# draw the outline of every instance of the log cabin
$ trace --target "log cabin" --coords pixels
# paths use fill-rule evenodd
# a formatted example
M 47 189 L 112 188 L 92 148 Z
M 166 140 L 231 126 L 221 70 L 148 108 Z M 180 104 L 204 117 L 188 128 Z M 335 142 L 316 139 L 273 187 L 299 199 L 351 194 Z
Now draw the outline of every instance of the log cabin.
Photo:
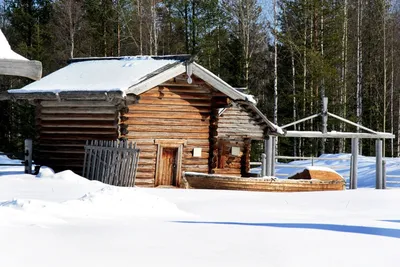
M 8 90 L 9 97 L 13 99 L 27 99 L 36 105 L 36 116 L 39 163 L 52 167 L 56 171 L 70 169 L 81 174 L 84 155 L 84 145 L 87 140 L 129 140 L 135 142 L 140 150 L 140 156 L 135 185 L 150 187 L 167 185 L 182 186 L 182 172 L 192 172 L 246 176 L 249 172 L 251 140 L 262 140 L 269 135 L 278 135 L 283 133 L 281 129 L 272 123 L 258 110 L 252 97 L 238 91 L 211 72 L 195 62 L 188 55 L 148 56 L 72 59 L 67 66 L 47 76 L 20 89 Z

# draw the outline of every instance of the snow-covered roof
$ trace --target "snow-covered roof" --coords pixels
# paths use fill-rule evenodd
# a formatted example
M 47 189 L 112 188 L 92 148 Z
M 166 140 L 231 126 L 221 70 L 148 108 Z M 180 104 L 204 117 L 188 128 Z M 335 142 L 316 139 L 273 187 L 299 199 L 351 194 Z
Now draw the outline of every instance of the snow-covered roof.
M 12 94 L 62 93 L 73 92 L 121 92 L 122 95 L 131 94 L 138 95 L 164 82 L 181 74 L 185 73 L 196 76 L 208 83 L 214 88 L 234 100 L 255 101 L 251 97 L 239 92 L 220 78 L 208 70 L 196 63 L 190 61 L 190 56 L 136 56 L 132 57 L 102 58 L 90 58 L 73 60 L 71 64 L 61 69 L 50 74 L 39 81 L 30 84 L 20 89 L 9 90 L 8 92 Z
M 64 91 L 117 91 L 126 92 L 131 86 L 139 83 L 146 78 L 147 75 L 165 67 L 176 64 L 177 60 L 155 60 L 150 58 L 136 57 L 129 57 L 120 59 L 84 61 L 72 63 L 46 76 L 39 81 L 29 84 L 21 89 L 9 90 L 10 93 L 38 93 L 42 92 L 53 93 L 58 93 Z
M 22 60 L 29 60 L 24 57 L 14 52 L 11 48 L 5 36 L 4 35 L 0 29 L 0 59 Z

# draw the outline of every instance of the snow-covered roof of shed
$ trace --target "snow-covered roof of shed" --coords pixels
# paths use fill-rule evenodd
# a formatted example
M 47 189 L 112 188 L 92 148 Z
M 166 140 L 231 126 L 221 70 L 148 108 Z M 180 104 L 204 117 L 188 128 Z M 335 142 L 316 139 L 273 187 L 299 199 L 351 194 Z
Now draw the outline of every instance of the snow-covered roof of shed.
M 254 102 L 254 99 L 238 91 L 210 71 L 196 63 L 191 61 L 191 57 L 187 55 L 178 55 L 174 56 L 145 56 L 102 58 L 95 58 L 73 59 L 69 65 L 52 73 L 38 81 L 30 84 L 20 89 L 8 90 L 10 94 L 54 93 L 55 94 L 69 92 L 121 92 L 122 95 L 131 94 L 138 95 L 164 82 L 181 74 L 186 73 L 190 75 L 195 75 L 209 84 L 217 90 L 225 94 L 233 100 L 242 100 Z
M 125 58 L 102 60 L 95 60 L 74 62 L 61 69 L 60 69 L 41 79 L 40 81 L 29 84 L 21 89 L 13 90 L 9 90 L 10 93 L 38 93 L 42 92 L 51 93 L 58 93 L 64 91 L 117 91 L 126 92 L 132 85 L 136 84 L 145 79 L 148 74 L 164 68 L 168 66 L 176 64 L 180 62 L 176 60 L 155 60 L 149 57 L 127 57 Z

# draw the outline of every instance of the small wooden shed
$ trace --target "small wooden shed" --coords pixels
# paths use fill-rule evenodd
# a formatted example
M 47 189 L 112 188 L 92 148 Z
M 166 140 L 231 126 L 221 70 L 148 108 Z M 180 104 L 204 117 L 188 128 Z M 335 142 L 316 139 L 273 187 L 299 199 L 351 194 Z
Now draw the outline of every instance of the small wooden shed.
M 81 174 L 84 154 L 83 146 L 86 140 L 107 140 L 126 139 L 136 142 L 141 151 L 136 182 L 138 186 L 181 185 L 182 171 L 223 174 L 246 175 L 249 170 L 251 143 L 252 138 L 262 140 L 266 135 L 283 133 L 281 129 L 270 122 L 256 107 L 251 97 L 236 90 L 217 76 L 193 61 L 186 55 L 177 56 L 148 56 L 105 58 L 84 58 L 71 60 L 69 65 L 21 89 L 9 90 L 10 98 L 32 100 L 36 107 L 40 162 L 58 170 L 71 169 Z

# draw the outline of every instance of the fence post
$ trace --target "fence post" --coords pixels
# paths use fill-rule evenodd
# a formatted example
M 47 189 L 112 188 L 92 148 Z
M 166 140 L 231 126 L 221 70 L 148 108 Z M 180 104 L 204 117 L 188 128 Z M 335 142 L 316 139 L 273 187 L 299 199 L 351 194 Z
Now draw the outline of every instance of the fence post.
M 271 146 L 275 145 L 272 143 L 272 138 L 273 137 L 269 136 L 266 143 L 266 176 L 271 176 L 272 172 L 271 168 L 272 166 L 272 159 L 273 147 Z
M 352 152 L 351 159 L 350 178 L 350 189 L 357 189 L 357 182 L 358 176 L 357 178 L 358 160 L 359 142 L 358 138 L 352 138 Z
M 386 189 L 386 162 L 384 159 L 382 162 L 382 189 Z
M 376 189 L 382 189 L 382 140 L 377 139 L 376 142 Z
M 266 154 L 264 153 L 262 153 L 261 158 L 262 159 L 261 164 L 262 162 L 261 167 L 261 175 L 262 177 L 266 176 L 266 163 L 267 165 Z
M 24 173 L 25 172 L 27 174 L 32 174 L 32 140 L 30 139 L 25 139 L 24 145 L 25 145 L 24 151 L 25 159 L 24 163 L 25 169 Z
M 277 141 L 276 137 L 272 137 L 271 140 L 272 138 L 272 143 L 271 160 L 271 174 L 269 175 L 274 176 L 275 176 L 275 168 L 276 158 L 275 160 L 276 153 L 276 149 L 277 145 L 276 141 Z

